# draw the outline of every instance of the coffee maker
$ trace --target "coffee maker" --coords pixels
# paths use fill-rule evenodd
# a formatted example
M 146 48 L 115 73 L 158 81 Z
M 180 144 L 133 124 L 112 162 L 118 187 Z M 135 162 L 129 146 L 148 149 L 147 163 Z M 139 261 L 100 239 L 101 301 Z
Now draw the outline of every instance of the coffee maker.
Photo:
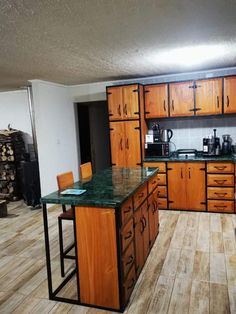
M 214 156 L 220 155 L 220 138 L 218 137 L 216 137 L 216 129 L 213 129 L 214 135 L 211 135 L 206 138 L 203 138 L 203 155 L 209 156 L 207 155 Z
M 227 155 L 231 154 L 232 150 L 232 138 L 231 140 L 230 135 L 226 134 L 227 135 L 222 135 L 223 140 L 222 147 L 222 153 L 223 155 Z

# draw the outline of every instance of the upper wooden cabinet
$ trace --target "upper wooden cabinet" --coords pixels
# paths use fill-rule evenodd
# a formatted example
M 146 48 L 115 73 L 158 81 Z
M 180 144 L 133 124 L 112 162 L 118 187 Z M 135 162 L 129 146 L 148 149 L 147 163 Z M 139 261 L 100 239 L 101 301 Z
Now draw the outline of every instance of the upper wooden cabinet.
M 193 85 L 193 81 L 186 81 L 188 82 L 174 83 L 173 83 L 169 85 L 170 95 L 170 117 L 185 116 L 192 116 L 194 112 L 194 100 Z
M 138 83 L 133 85 L 121 86 L 112 87 L 108 87 L 107 90 L 108 106 L 109 120 L 113 121 L 117 120 L 121 120 L 138 119 L 139 117 L 139 87 Z
M 224 113 L 228 114 L 229 113 L 236 113 L 236 77 L 227 77 L 225 78 L 224 79 Z
M 212 79 L 202 80 L 196 81 L 195 88 L 195 107 L 196 115 L 209 115 L 222 114 L 222 79 L 220 78 L 215 78 L 217 79 Z
M 168 117 L 168 85 L 166 84 L 160 84 L 158 85 L 147 85 L 144 87 L 145 107 L 145 118 L 151 118 Z
M 136 166 L 141 164 L 141 155 L 140 132 L 140 125 L 139 121 L 121 121 L 117 122 L 110 122 L 110 134 L 111 154 L 112 164 L 118 166 L 125 167 L 129 167 Z

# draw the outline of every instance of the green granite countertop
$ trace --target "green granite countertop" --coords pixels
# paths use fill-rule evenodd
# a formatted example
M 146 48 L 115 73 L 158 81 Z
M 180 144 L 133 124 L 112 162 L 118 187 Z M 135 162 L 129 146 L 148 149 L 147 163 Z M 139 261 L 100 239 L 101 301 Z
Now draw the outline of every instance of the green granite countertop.
M 186 158 L 185 156 L 181 157 L 173 156 L 173 155 L 169 157 L 148 157 L 144 158 L 144 162 L 157 162 L 172 161 L 176 162 L 191 161 L 214 161 L 230 161 L 236 163 L 236 156 L 232 155 L 226 156 L 195 156 Z
M 158 168 L 144 168 L 140 167 L 134 168 L 130 168 L 110 167 L 93 175 L 90 181 L 84 182 L 77 182 L 72 186 L 67 188 L 73 188 L 86 189 L 85 193 L 79 196 L 61 196 L 59 190 L 41 198 L 41 202 L 44 204 L 48 203 L 53 204 L 65 204 L 81 206 L 106 207 L 112 207 L 110 208 L 118 207 L 127 199 L 145 182 L 152 176 L 158 172 Z

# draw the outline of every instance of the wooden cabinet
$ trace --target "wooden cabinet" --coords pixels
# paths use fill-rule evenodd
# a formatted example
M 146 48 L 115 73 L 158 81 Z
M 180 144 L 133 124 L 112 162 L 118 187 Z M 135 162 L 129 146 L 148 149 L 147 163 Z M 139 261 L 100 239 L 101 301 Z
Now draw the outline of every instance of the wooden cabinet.
M 204 211 L 205 209 L 206 198 L 205 191 L 205 162 L 168 162 L 168 189 L 169 209 L 199 210 Z
M 157 198 L 158 208 L 161 209 L 167 209 L 167 188 L 166 169 L 166 163 L 164 162 L 144 162 L 143 166 L 146 167 L 155 167 L 159 168 L 159 171 L 157 175 L 157 181 L 158 185 L 157 190 L 158 200 Z
M 170 117 L 185 116 L 192 116 L 194 111 L 194 95 L 192 85 L 193 87 L 193 81 L 186 81 L 188 82 L 174 83 L 173 83 L 169 85 L 170 97 Z
M 142 269 L 149 252 L 149 225 L 148 208 L 147 201 L 146 201 L 135 211 L 134 216 L 135 238 L 136 265 L 136 270 L 137 276 L 139 275 Z
M 228 114 L 231 113 L 236 113 L 236 76 L 232 76 L 234 77 L 225 77 L 224 80 L 224 113 Z
M 144 87 L 145 107 L 145 118 L 157 118 L 168 117 L 168 85 L 166 84 L 160 84 L 158 85 L 148 85 Z
M 110 134 L 111 156 L 112 164 L 118 166 L 122 166 L 127 167 L 132 166 L 136 166 L 141 164 L 141 155 L 140 132 L 140 126 L 139 121 L 129 121 L 125 122 L 121 121 L 119 122 L 110 122 Z
M 234 213 L 235 211 L 234 199 L 235 191 L 235 177 L 234 179 L 235 165 L 230 162 L 207 162 L 207 199 L 208 211 L 213 212 L 229 212 Z
M 148 206 L 149 224 L 149 246 L 151 247 L 153 244 L 158 233 L 159 229 L 159 225 L 158 206 L 158 192 L 156 188 L 155 190 L 148 198 Z
M 139 117 L 139 87 L 138 83 L 133 85 L 121 86 L 109 87 L 107 88 L 108 108 L 108 112 L 110 121 L 121 120 L 138 119 Z
M 196 115 L 209 115 L 222 114 L 222 79 L 220 78 L 215 78 L 217 79 L 212 79 L 202 80 L 196 81 L 195 98 L 195 107 Z

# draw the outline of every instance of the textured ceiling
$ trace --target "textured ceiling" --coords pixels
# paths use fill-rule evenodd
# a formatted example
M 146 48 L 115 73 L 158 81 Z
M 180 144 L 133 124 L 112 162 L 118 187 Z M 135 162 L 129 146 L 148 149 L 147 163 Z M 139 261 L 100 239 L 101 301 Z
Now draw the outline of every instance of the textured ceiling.
M 40 79 L 61 83 L 69 85 L 117 79 L 122 79 L 188 71 L 180 65 L 163 62 L 163 55 L 158 62 L 158 54 L 177 48 L 195 45 L 224 45 L 225 53 L 207 63 L 194 65 L 190 70 L 197 70 L 221 67 L 236 66 L 236 1 L 232 0 L 167 0 L 66 0 L 0 0 L 0 89 L 14 88 L 26 84 L 27 80 Z

